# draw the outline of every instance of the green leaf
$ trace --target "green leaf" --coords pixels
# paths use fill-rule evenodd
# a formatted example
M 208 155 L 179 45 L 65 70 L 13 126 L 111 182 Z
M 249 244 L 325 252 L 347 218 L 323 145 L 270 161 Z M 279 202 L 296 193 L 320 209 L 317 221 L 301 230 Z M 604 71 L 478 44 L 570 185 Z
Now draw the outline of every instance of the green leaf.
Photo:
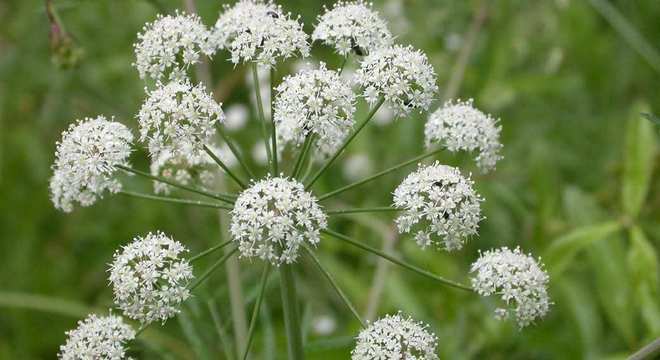
M 628 121 L 626 131 L 624 166 L 622 184 L 622 199 L 623 211 L 632 218 L 637 217 L 646 197 L 648 191 L 651 178 L 656 150 L 656 142 L 654 130 L 651 123 L 643 119 L 638 115 L 643 105 L 638 105 L 634 111 L 634 115 Z
M 627 257 L 628 267 L 630 271 L 633 287 L 641 314 L 640 314 L 648 329 L 654 336 L 660 335 L 660 309 L 657 302 L 658 292 L 658 257 L 655 249 L 646 237 L 641 228 L 636 226 L 630 229 L 630 245 Z
M 585 226 L 574 230 L 560 237 L 551 243 L 551 244 L 546 250 L 543 256 L 544 261 L 553 276 L 557 276 L 567 267 L 578 252 L 594 242 L 600 240 L 604 239 L 620 229 L 621 225 L 613 220 L 595 225 Z
M 657 116 L 651 113 L 642 113 L 640 114 L 656 125 L 660 126 L 660 117 Z

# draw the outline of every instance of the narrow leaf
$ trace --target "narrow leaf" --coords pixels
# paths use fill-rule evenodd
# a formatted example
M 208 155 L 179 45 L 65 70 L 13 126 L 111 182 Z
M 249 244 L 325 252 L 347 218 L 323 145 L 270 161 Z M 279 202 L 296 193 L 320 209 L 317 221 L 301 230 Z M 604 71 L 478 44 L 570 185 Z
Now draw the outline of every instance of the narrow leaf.
M 637 217 L 647 195 L 651 178 L 656 150 L 656 142 L 654 130 L 652 124 L 648 121 L 639 117 L 639 109 L 634 109 L 634 116 L 629 119 L 627 124 L 626 133 L 624 168 L 622 183 L 622 203 L 624 212 L 632 218 Z

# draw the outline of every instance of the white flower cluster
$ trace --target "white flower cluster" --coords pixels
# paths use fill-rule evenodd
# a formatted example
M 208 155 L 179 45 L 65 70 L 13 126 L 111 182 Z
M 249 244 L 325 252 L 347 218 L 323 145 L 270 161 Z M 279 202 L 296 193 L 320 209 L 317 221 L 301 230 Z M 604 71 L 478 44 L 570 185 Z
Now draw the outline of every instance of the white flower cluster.
M 477 234 L 478 224 L 481 219 L 480 204 L 482 200 L 473 188 L 473 182 L 468 178 L 463 177 L 458 169 L 435 162 L 429 166 L 420 166 L 418 170 L 407 176 L 394 192 L 394 207 L 405 209 L 395 220 L 400 233 L 415 232 L 415 240 L 423 249 L 431 245 L 438 245 L 449 251 L 461 249 L 467 238 Z M 440 237 L 439 241 L 433 237 Z
M 515 313 L 517 323 L 521 328 L 531 324 L 536 319 L 546 315 L 551 304 L 547 291 L 549 276 L 544 270 L 542 264 L 538 263 L 532 256 L 522 253 L 518 247 L 513 251 L 503 246 L 503 248 L 491 250 L 481 254 L 478 260 L 471 265 L 471 272 L 477 274 L 472 279 L 472 286 L 476 292 L 483 296 L 489 296 L 497 293 L 501 298 L 512 309 L 499 308 L 494 312 L 498 318 L 507 318 L 510 312 Z
M 198 62 L 201 54 L 212 55 L 213 49 L 209 42 L 209 32 L 198 16 L 181 14 L 177 12 L 175 16 L 160 16 L 153 22 L 145 25 L 142 33 L 138 34 L 138 40 L 134 45 L 136 60 L 134 64 L 142 79 L 149 77 L 155 80 L 162 80 L 166 78 L 179 80 L 183 78 L 189 66 Z
M 114 260 L 109 269 L 110 274 L 109 281 L 113 288 L 115 303 L 124 313 L 128 317 L 146 324 L 159 320 L 163 322 L 179 312 L 178 306 L 190 296 L 187 285 L 193 278 L 192 267 L 187 260 L 182 258 L 182 254 L 187 251 L 182 244 L 172 239 L 161 232 L 147 234 L 145 237 L 138 237 L 115 253 Z
M 271 1 L 253 0 L 241 0 L 233 6 L 224 5 L 224 11 L 218 19 L 212 32 L 211 40 L 216 48 L 230 50 L 231 60 L 235 65 L 241 62 L 255 62 L 265 65 L 274 65 L 279 58 L 290 58 L 298 51 L 304 58 L 309 55 L 310 48 L 307 40 L 308 36 L 303 30 L 303 25 L 297 20 L 292 19 L 290 14 L 284 13 L 281 7 Z
M 203 145 L 210 143 L 215 133 L 215 126 L 224 122 L 225 116 L 220 105 L 206 92 L 205 87 L 201 84 L 194 86 L 187 81 L 173 81 L 166 85 L 159 84 L 156 89 L 150 92 L 139 112 L 138 119 L 141 141 L 146 141 L 152 158 L 160 158 L 162 153 L 168 153 L 175 157 L 180 157 L 194 164 L 204 154 Z
M 325 12 L 318 17 L 318 23 L 312 34 L 313 41 L 319 40 L 330 46 L 334 47 L 339 54 L 346 56 L 351 50 L 361 56 L 367 55 L 377 49 L 390 46 L 393 42 L 393 38 L 385 22 L 372 8 L 372 3 L 366 3 L 362 0 L 348 2 L 338 1 L 330 11 L 325 7 Z
M 276 266 L 294 263 L 297 259 L 300 246 L 307 244 L 316 245 L 320 240 L 320 230 L 327 228 L 327 217 L 318 204 L 316 198 L 304 189 L 303 185 L 296 181 L 281 177 L 268 178 L 254 183 L 240 194 L 231 213 L 231 221 L 230 232 L 234 241 L 238 243 L 241 256 L 249 258 L 256 257 L 269 262 Z
M 425 136 L 426 146 L 429 147 L 436 143 L 446 146 L 449 151 L 455 152 L 460 150 L 472 152 L 478 151 L 476 161 L 481 171 L 485 173 L 494 169 L 496 164 L 501 158 L 500 151 L 502 147 L 500 140 L 501 127 L 497 125 L 497 120 L 475 108 L 471 99 L 466 101 L 450 101 L 431 115 L 425 126 Z
M 370 104 L 376 103 L 380 98 L 384 98 L 389 106 L 396 116 L 403 116 L 409 114 L 413 109 L 428 110 L 438 88 L 436 84 L 436 75 L 425 54 L 408 46 L 395 45 L 388 48 L 377 49 L 364 59 L 355 75 L 355 82 L 363 88 L 363 95 Z
M 428 326 L 420 322 L 416 322 L 409 317 L 403 317 L 400 313 L 395 315 L 388 315 L 372 323 L 360 332 L 357 338 L 357 343 L 351 354 L 352 360 L 437 360 L 438 356 L 436 355 L 437 339 L 435 335 L 428 330 Z
M 123 322 L 121 317 L 112 315 L 103 317 L 92 314 L 85 319 L 78 322 L 77 328 L 66 332 L 67 340 L 65 344 L 61 346 L 57 357 L 62 360 L 78 360 L 83 359 L 106 360 L 124 360 L 126 351 L 125 343 L 135 338 L 135 331 L 128 325 Z
M 96 118 L 87 118 L 79 120 L 63 132 L 61 141 L 57 143 L 53 173 L 50 182 L 51 199 L 55 207 L 65 212 L 72 212 L 74 201 L 83 206 L 91 205 L 107 191 L 115 193 L 121 190 L 121 183 L 112 177 L 116 170 L 115 165 L 128 165 L 128 158 L 131 152 L 131 144 L 133 140 L 133 135 L 127 127 L 120 123 L 108 120 L 101 115 Z
M 301 144 L 308 135 L 313 134 L 317 136 L 316 142 L 322 154 L 330 154 L 339 146 L 350 132 L 354 123 L 355 101 L 355 95 L 349 85 L 344 82 L 336 71 L 326 69 L 325 63 L 321 63 L 318 70 L 304 70 L 293 76 L 286 77 L 277 89 L 277 95 L 274 106 L 274 119 L 281 144 L 288 143 Z

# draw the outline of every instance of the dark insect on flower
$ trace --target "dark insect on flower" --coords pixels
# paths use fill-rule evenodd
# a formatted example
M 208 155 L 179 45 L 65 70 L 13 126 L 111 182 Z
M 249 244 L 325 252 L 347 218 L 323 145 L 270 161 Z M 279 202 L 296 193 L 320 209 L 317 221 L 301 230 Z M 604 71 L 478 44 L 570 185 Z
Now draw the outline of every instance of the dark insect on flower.
M 412 101 L 412 99 L 406 99 L 403 104 L 407 107 L 410 108 L 414 107 L 413 106 Z
M 278 14 L 274 11 L 270 10 L 265 13 L 273 18 L 277 19 L 279 18 L 279 14 Z
M 351 38 L 351 48 L 357 56 L 364 56 L 368 55 L 368 53 L 365 48 L 364 50 L 362 47 L 358 46 L 356 40 L 353 38 Z

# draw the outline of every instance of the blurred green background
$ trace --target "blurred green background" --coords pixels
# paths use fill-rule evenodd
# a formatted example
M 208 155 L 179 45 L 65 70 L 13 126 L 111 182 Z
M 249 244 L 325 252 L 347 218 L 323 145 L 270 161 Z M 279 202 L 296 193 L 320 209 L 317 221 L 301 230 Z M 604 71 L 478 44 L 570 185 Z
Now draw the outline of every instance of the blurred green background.
M 439 355 L 451 359 L 622 359 L 660 335 L 660 308 L 657 251 L 660 239 L 660 194 L 657 185 L 656 127 L 639 113 L 660 113 L 660 2 L 653 0 L 503 0 L 497 1 L 375 0 L 375 4 L 401 42 L 425 50 L 436 69 L 441 90 L 454 80 L 461 98 L 474 98 L 478 107 L 502 119 L 504 159 L 492 175 L 479 176 L 468 156 L 443 154 L 438 159 L 471 172 L 484 199 L 481 234 L 459 252 L 420 251 L 408 235 L 396 240 L 396 251 L 412 263 L 466 283 L 469 266 L 481 250 L 508 245 L 542 256 L 551 275 L 550 293 L 555 303 L 548 317 L 521 331 L 511 322 L 497 322 L 492 315 L 496 301 L 442 286 L 402 269 L 389 266 L 376 315 L 401 311 L 429 324 L 439 337 Z M 161 11 L 171 12 L 184 6 L 175 0 L 56 0 L 52 2 L 70 38 L 49 38 L 51 28 L 43 0 L 4 0 L 0 2 L 0 233 L 0 359 L 52 359 L 68 330 L 89 311 L 105 312 L 112 302 L 112 291 L 107 287 L 106 270 L 116 248 L 136 235 L 161 228 L 197 252 L 219 241 L 217 212 L 201 208 L 187 208 L 116 196 L 66 215 L 55 210 L 49 200 L 48 185 L 55 146 L 62 130 L 77 118 L 106 114 L 136 129 L 135 115 L 144 97 L 144 85 L 133 66 L 133 43 L 142 25 Z M 162 327 L 152 326 L 132 348 L 138 358 L 223 359 L 233 343 L 225 273 L 220 271 L 184 307 L 182 315 Z M 381 122 L 360 135 L 339 164 L 314 187 L 318 195 L 360 178 L 364 169 L 381 170 L 422 152 L 425 114 L 387 123 L 387 114 L 380 114 Z M 312 264 L 303 262 L 298 276 L 309 359 L 347 358 L 359 326 Z M 374 303 L 370 296 L 377 258 L 326 238 L 317 252 L 361 312 Z M 273 275 L 255 339 L 254 358 L 286 359 L 278 283 Z M 227 106 L 250 103 L 245 68 L 232 66 L 223 52 L 211 63 L 216 96 Z M 409 168 L 328 201 L 327 208 L 384 206 Z M 333 219 L 331 227 L 380 248 L 392 235 L 392 214 Z M 324 3 L 307 0 L 280 0 L 285 9 L 300 14 L 309 33 Z M 262 264 L 241 262 L 243 289 L 251 310 Z M 254 119 L 245 128 L 231 133 L 249 154 L 260 139 Z M 207 26 L 215 22 L 221 1 L 198 0 L 198 10 Z M 313 54 L 333 67 L 341 62 L 329 49 L 316 45 Z M 126 180 L 127 189 L 150 192 L 151 183 L 135 177 Z M 134 166 L 146 170 L 149 160 L 142 150 L 132 156 Z M 462 52 L 468 55 L 463 78 L 453 80 Z M 276 79 L 293 71 L 290 61 L 277 70 Z M 470 41 L 476 13 L 486 16 Z M 61 66 L 74 59 L 76 66 Z M 359 116 L 367 112 L 361 103 Z

